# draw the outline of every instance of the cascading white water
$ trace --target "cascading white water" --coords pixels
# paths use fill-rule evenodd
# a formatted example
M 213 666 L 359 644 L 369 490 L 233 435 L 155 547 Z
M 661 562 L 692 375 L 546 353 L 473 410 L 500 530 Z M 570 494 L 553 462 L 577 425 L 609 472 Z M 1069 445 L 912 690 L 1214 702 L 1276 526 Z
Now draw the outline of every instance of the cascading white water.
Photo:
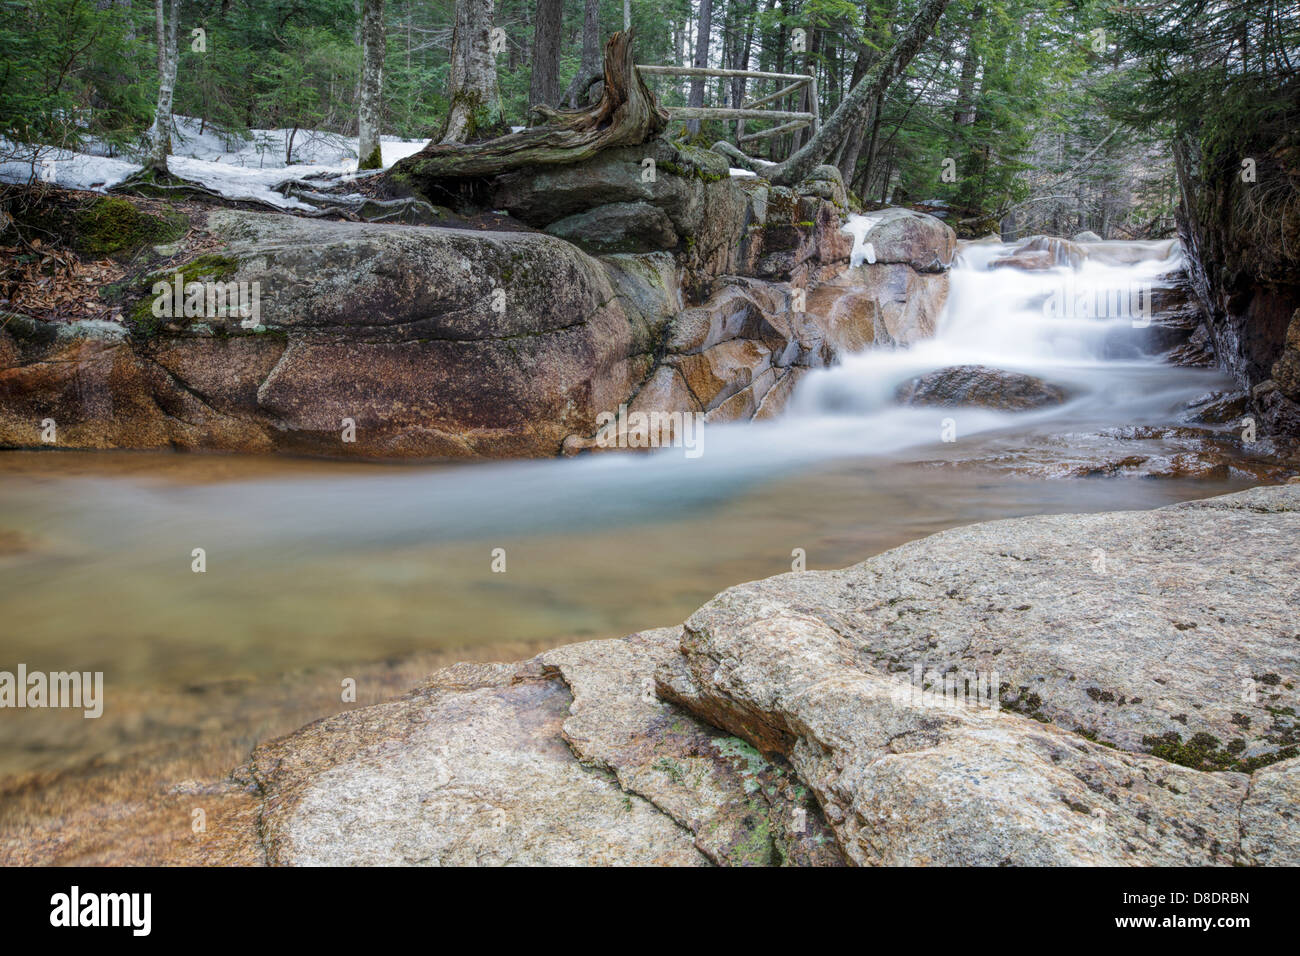
M 867 451 L 888 452 L 937 441 L 940 418 L 955 414 L 960 434 L 966 435 L 1015 424 L 1038 424 L 1050 419 L 1107 426 L 1170 420 L 1181 405 L 1219 382 L 1216 373 L 1170 366 L 1155 355 L 1151 314 L 1152 297 L 1182 263 L 1177 243 L 1110 242 L 1085 244 L 1083 261 L 1044 269 L 994 268 L 992 262 L 1011 253 L 1013 246 L 1001 243 L 967 244 L 950 271 L 950 293 L 934 337 L 901 349 L 879 348 L 843 357 L 840 365 L 808 375 L 797 390 L 786 426 L 808 436 L 848 430 L 861 436 Z M 900 407 L 895 397 L 900 386 L 925 372 L 960 365 L 977 365 L 1032 375 L 1066 388 L 1071 398 L 1065 405 L 1028 412 L 1006 412 L 974 408 L 951 410 Z M 867 260 L 864 237 L 870 226 L 869 217 L 853 217 L 845 230 L 855 235 L 854 262 Z

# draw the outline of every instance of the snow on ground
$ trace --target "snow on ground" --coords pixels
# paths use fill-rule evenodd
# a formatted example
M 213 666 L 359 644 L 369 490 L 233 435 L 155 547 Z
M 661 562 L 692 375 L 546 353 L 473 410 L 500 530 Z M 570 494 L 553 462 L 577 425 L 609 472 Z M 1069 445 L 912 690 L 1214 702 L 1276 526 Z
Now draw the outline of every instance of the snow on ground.
M 75 188 L 104 190 L 119 183 L 141 166 L 125 160 L 45 148 L 41 153 L 35 168 L 36 178 L 48 182 Z M 6 158 L 0 162 L 0 183 L 25 183 L 33 178 L 32 147 L 14 144 L 0 137 L 0 155 Z
M 729 169 L 729 173 L 732 178 L 740 178 L 755 177 L 756 173 L 745 169 L 733 167 Z
M 203 126 L 198 119 L 177 116 L 168 168 L 177 176 L 198 183 L 232 200 L 259 200 L 284 208 L 312 209 L 311 205 L 275 192 L 273 187 L 287 180 L 319 177 L 345 182 L 356 178 L 357 138 L 313 130 L 251 130 L 248 139 Z M 33 177 L 33 157 L 36 153 L 36 178 L 64 187 L 105 191 L 143 167 L 128 159 L 108 155 L 103 144 L 90 142 L 81 153 L 42 147 L 39 153 L 32 147 L 0 140 L 0 182 L 25 183 Z M 384 168 L 419 151 L 428 141 L 381 137 L 381 149 Z M 293 134 L 292 164 L 285 163 L 285 142 Z

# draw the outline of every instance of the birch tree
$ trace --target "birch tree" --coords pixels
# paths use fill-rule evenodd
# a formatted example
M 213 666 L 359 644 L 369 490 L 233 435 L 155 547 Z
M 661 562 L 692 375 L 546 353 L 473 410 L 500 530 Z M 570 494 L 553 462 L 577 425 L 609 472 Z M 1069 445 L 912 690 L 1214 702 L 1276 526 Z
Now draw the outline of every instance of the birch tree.
M 483 136 L 502 124 L 501 109 L 492 39 L 495 0 L 457 0 L 453 30 L 448 96 L 449 110 L 438 142 L 445 144 L 464 143 Z
M 364 0 L 360 28 L 363 60 L 358 113 L 359 140 L 358 149 L 358 170 L 377 169 L 382 168 L 382 152 L 380 142 L 380 122 L 383 82 L 383 73 L 386 44 L 384 25 L 384 0 Z
M 180 0 L 170 0 L 169 9 L 167 0 L 155 0 L 156 27 L 158 55 L 159 90 L 154 119 L 149 134 L 149 154 L 146 167 L 153 172 L 166 174 L 168 170 L 167 161 L 171 146 L 170 131 L 172 119 L 172 108 L 178 65 L 177 33 L 180 8 Z

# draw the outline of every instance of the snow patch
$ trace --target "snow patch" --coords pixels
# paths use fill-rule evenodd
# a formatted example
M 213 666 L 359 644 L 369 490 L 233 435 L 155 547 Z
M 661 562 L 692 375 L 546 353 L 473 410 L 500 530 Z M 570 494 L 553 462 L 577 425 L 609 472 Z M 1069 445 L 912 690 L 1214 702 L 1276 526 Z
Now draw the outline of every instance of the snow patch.
M 871 217 L 858 214 L 852 214 L 841 228 L 842 232 L 852 235 L 854 242 L 851 252 L 850 267 L 855 268 L 865 263 L 872 264 L 876 263 L 876 254 L 873 244 L 866 241 L 866 237 L 874 227 L 884 220 L 884 216 Z
M 276 192 L 274 187 L 288 180 L 322 178 L 345 183 L 378 171 L 356 172 L 358 139 L 316 130 L 252 130 L 247 138 L 235 136 L 189 117 L 174 117 L 173 150 L 167 163 L 174 174 L 233 200 L 259 200 L 284 209 L 314 209 L 311 205 Z M 25 183 L 34 178 L 67 188 L 106 191 L 141 169 L 143 164 L 124 158 L 105 155 L 110 151 L 104 144 L 90 140 L 80 152 L 13 143 L 0 138 L 0 155 L 7 157 L 0 165 L 0 182 Z M 428 141 L 387 137 L 380 137 L 384 168 L 420 151 Z M 285 163 L 285 147 L 292 135 L 292 163 Z

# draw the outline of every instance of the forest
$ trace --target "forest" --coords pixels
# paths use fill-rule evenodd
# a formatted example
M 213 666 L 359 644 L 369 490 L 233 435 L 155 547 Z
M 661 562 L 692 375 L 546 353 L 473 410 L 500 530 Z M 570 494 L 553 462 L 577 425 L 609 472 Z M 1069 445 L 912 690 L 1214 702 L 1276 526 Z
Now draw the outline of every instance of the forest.
M 383 39 L 370 45 L 382 87 L 374 96 L 375 127 L 384 134 L 416 139 L 445 133 L 452 89 L 452 42 L 458 15 L 492 24 L 497 97 L 486 109 L 497 130 L 538 122 L 537 106 L 575 106 L 598 91 L 600 51 L 609 34 L 630 25 L 638 64 L 808 75 L 817 79 L 766 103 L 769 109 L 818 113 L 826 118 L 884 54 L 921 5 L 914 0 L 466 0 L 158 0 L 12 0 L 0 7 L 0 132 L 8 143 L 76 149 L 91 141 L 110 155 L 146 152 L 158 102 L 163 28 L 180 31 L 171 110 L 235 140 L 261 128 L 300 131 L 289 147 L 320 131 L 358 135 L 366 84 L 363 29 Z M 834 149 L 833 160 L 856 198 L 873 204 L 937 203 L 960 235 L 1093 232 L 1107 239 L 1172 236 L 1179 194 L 1173 143 L 1197 143 L 1196 163 L 1238 167 L 1253 139 L 1270 150 L 1296 129 L 1299 9 L 1280 0 L 1127 4 L 1101 0 L 954 0 L 906 69 L 868 108 Z M 658 75 L 650 82 L 664 106 L 735 107 L 782 92 L 784 80 Z M 745 150 L 761 159 L 783 159 L 805 143 L 810 127 L 750 139 Z M 679 121 L 672 133 L 705 146 L 740 133 L 732 119 Z M 1259 156 L 1256 176 L 1286 180 L 1269 156 Z M 744 134 L 767 134 L 780 120 L 749 120 Z

